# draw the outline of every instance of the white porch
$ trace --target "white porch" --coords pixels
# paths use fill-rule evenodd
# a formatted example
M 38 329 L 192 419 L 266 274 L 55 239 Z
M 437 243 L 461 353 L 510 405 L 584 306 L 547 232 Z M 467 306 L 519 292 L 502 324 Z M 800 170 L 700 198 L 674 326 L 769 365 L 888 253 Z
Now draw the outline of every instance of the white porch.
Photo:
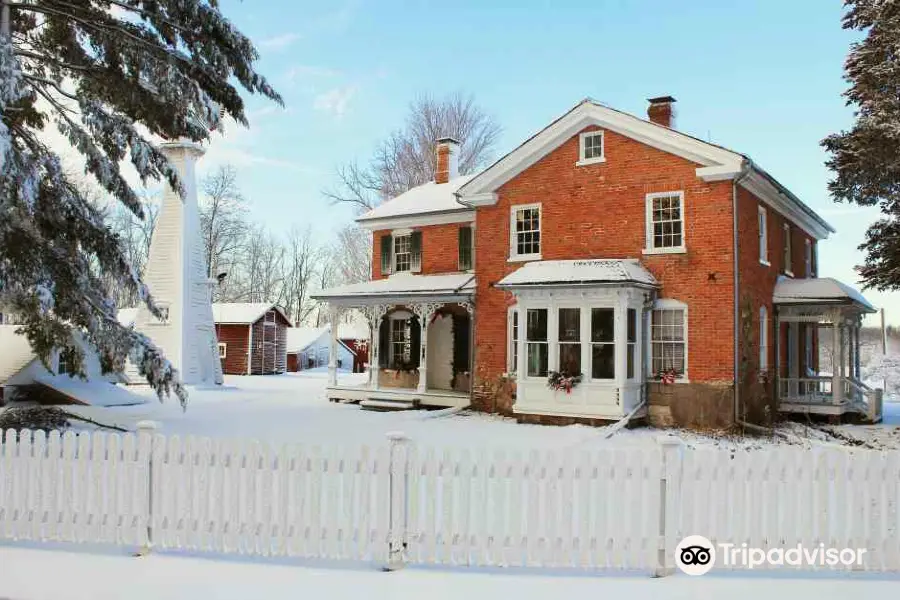
M 645 383 L 648 378 L 649 316 L 658 282 L 635 260 L 533 261 L 503 279 L 496 287 L 511 290 L 516 300 L 510 316 L 514 337 L 510 353 L 517 391 L 513 412 L 524 415 L 542 415 L 588 419 L 617 420 L 633 412 L 639 419 L 646 411 Z M 553 371 L 582 377 L 581 382 L 569 392 L 548 387 L 548 374 Z
M 325 394 L 332 401 L 359 403 L 365 408 L 380 410 L 411 408 L 422 406 L 447 407 L 465 407 L 471 403 L 472 348 L 475 280 L 471 274 L 434 275 L 415 275 L 404 273 L 383 279 L 325 290 L 316 297 L 329 303 L 331 320 L 335 324 L 343 311 L 354 310 L 362 314 L 370 327 L 368 381 L 361 385 L 341 384 L 336 365 L 329 363 L 329 381 Z
M 837 417 L 853 413 L 874 424 L 882 419 L 883 390 L 870 388 L 860 380 L 860 331 L 863 316 L 876 310 L 855 290 L 831 278 L 795 280 L 786 278 L 777 284 L 773 301 L 775 305 L 775 382 L 779 411 L 784 413 L 818 415 Z M 829 364 L 819 365 L 819 349 L 823 342 L 831 347 Z

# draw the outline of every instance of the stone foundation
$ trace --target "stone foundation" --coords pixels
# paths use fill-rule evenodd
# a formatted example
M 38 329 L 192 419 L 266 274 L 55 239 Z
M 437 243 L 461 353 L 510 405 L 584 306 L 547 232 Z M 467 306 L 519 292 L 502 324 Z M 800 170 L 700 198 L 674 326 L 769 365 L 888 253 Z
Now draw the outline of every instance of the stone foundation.
M 565 426 L 579 424 L 595 427 L 600 427 L 609 425 L 616 422 L 617 420 L 602 419 L 552 415 L 522 414 L 515 414 L 515 418 L 520 423 L 544 425 L 557 426 Z M 628 423 L 627 427 L 631 428 L 640 424 L 643 419 L 634 419 Z
M 649 421 L 651 425 L 659 427 L 680 427 L 696 429 L 726 429 L 734 424 L 734 394 L 732 382 L 673 384 L 667 385 L 656 382 L 648 383 Z

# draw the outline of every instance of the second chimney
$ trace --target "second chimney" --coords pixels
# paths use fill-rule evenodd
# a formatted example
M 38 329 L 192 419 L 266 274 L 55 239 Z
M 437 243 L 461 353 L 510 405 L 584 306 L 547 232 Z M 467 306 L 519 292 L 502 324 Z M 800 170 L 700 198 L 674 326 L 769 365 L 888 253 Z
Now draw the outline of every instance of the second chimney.
M 449 137 L 444 137 L 437 140 L 436 149 L 436 156 L 437 162 L 435 174 L 435 183 L 440 184 L 447 183 L 458 176 L 459 142 L 453 138 Z
M 674 127 L 674 109 L 673 104 L 677 101 L 672 96 L 664 96 L 649 99 L 649 105 L 647 113 L 650 121 L 659 125 L 672 128 Z

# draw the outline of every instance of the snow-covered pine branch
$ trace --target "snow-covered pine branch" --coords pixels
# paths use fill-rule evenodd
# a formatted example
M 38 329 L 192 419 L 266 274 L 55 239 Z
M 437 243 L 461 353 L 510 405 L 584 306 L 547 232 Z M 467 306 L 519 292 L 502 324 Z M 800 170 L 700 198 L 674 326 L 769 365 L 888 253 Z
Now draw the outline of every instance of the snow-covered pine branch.
M 22 331 L 45 362 L 54 348 L 72 349 L 73 332 L 78 331 L 95 347 L 106 370 L 121 370 L 128 356 L 161 397 L 174 392 L 184 404 L 186 398 L 175 370 L 149 338 L 119 324 L 109 290 L 114 287 L 143 302 L 155 316 L 160 313 L 118 235 L 105 223 L 104 215 L 62 167 L 57 153 L 43 141 L 46 127 L 52 124 L 83 157 L 86 175 L 137 218 L 144 218 L 143 201 L 122 174 L 122 164 L 129 161 L 143 181 L 165 179 L 176 189 L 182 190 L 176 171 L 142 131 L 159 138 L 205 141 L 226 115 L 238 123 L 248 124 L 239 87 L 281 103 L 281 97 L 254 68 L 258 55 L 251 42 L 222 15 L 216 2 L 208 0 L 86 0 L 76 3 L 63 0 L 2 0 L 0 14 L 0 304 L 18 313 Z

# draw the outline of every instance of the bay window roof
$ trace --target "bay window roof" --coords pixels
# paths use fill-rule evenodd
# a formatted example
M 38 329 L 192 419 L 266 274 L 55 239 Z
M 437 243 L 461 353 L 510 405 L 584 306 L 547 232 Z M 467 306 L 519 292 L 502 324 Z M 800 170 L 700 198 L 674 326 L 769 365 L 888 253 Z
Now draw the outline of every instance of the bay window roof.
M 658 287 L 658 283 L 654 276 L 634 259 L 589 259 L 587 260 L 550 260 L 530 262 L 503 278 L 495 287 L 506 288 L 563 285 L 569 286 L 578 285 L 630 284 L 645 287 Z

